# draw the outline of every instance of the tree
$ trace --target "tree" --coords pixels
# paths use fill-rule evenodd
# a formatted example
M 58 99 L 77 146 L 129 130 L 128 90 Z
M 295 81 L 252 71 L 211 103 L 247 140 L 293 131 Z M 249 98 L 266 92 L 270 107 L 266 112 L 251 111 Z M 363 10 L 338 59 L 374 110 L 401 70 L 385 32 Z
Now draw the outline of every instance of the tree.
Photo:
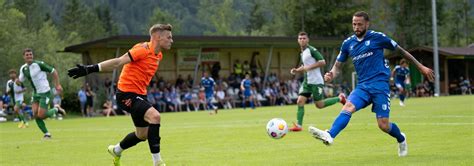
M 238 25 L 237 22 L 238 18 L 244 14 L 240 11 L 233 9 L 234 1 L 232 0 L 226 0 L 222 1 L 214 0 L 201 0 L 199 6 L 197 18 L 201 20 L 205 26 L 207 30 L 204 31 L 204 34 L 209 35 L 234 35 L 238 34 L 239 30 L 240 30 L 242 25 Z
M 173 34 L 179 34 L 181 30 L 181 23 L 176 17 L 165 10 L 163 10 L 160 8 L 155 8 L 155 9 L 152 16 L 150 18 L 148 27 L 150 27 L 155 24 L 160 23 L 164 24 L 168 23 L 172 25 L 173 27 Z
M 13 3 L 14 7 L 24 14 L 26 17 L 25 21 L 26 29 L 30 30 L 31 31 L 40 29 L 46 17 L 46 13 L 43 7 L 42 8 L 43 2 L 42 4 L 40 0 L 14 0 Z
M 80 1 L 76 0 L 71 0 L 66 3 L 63 15 L 62 16 L 61 30 L 62 34 L 61 36 L 68 38 L 71 33 L 76 32 L 80 36 L 82 40 L 90 40 L 99 38 L 105 36 L 105 30 L 102 23 L 95 12 L 94 12 L 89 8 L 81 3 Z
M 118 27 L 114 20 L 113 19 L 111 14 L 110 7 L 107 5 L 100 5 L 95 8 L 96 15 L 97 13 L 98 18 L 102 24 L 102 26 L 108 36 L 117 35 L 118 33 Z
M 351 0 L 339 0 L 335 1 L 317 0 L 302 0 L 300 4 L 295 6 L 296 10 L 292 10 L 295 22 L 293 25 L 293 29 L 296 31 L 304 30 L 305 31 L 312 35 L 321 36 L 346 36 L 353 33 L 350 24 L 352 20 L 352 15 L 357 11 L 366 6 L 362 3 L 358 3 Z

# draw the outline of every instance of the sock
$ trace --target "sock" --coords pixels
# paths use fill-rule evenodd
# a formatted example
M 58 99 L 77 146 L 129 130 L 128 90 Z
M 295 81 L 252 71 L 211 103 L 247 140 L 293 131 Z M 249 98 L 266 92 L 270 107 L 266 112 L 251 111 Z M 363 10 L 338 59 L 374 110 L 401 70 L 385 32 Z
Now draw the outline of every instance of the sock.
M 36 118 L 35 120 L 38 126 L 42 132 L 46 134 L 47 132 L 48 134 L 48 129 L 47 129 L 45 124 L 43 120 L 39 118 Z
M 114 153 L 120 156 L 122 151 L 125 149 L 122 149 L 122 146 L 121 148 L 120 143 L 117 143 L 114 148 Z
M 152 156 L 154 165 L 157 165 L 159 160 L 160 161 L 161 161 L 161 157 L 160 153 L 152 153 Z
M 150 151 L 152 154 L 161 152 L 160 151 L 160 139 L 161 139 L 159 135 L 160 124 L 149 124 L 148 133 L 148 140 Z
M 242 108 L 245 109 L 246 109 L 246 103 L 245 98 L 242 102 Z
M 26 121 L 25 121 L 23 113 L 19 113 L 18 116 L 19 120 L 24 123 L 26 123 Z
M 119 144 L 119 145 L 121 149 L 117 148 L 116 148 L 113 150 L 118 153 L 115 154 L 119 155 L 122 151 L 134 146 L 138 143 L 143 141 L 145 141 L 140 139 L 136 136 L 135 132 L 131 132 L 123 138 L 123 139 Z M 116 150 L 118 151 L 115 151 Z
M 255 106 L 253 101 L 248 102 L 250 103 L 250 107 L 253 109 L 255 109 Z
M 405 98 L 405 95 L 404 94 L 400 94 L 399 97 L 402 102 L 404 102 Z
M 46 113 L 47 117 L 52 118 L 54 114 L 55 115 L 58 111 L 58 109 L 56 108 L 51 108 L 53 109 L 49 109 Z
M 352 113 L 348 111 L 344 110 L 342 110 L 338 117 L 335 120 L 332 125 L 331 130 L 330 128 L 329 133 L 333 139 L 334 138 L 339 134 L 339 132 L 342 130 L 346 127 L 350 120 Z
M 340 102 L 340 98 L 338 97 L 334 97 L 332 98 L 328 98 L 324 100 L 324 107 L 330 106 L 338 102 Z
M 401 135 L 400 129 L 398 127 L 395 123 L 390 123 L 389 127 L 390 127 L 388 132 L 387 133 L 393 137 L 397 139 L 397 142 L 400 143 L 404 141 L 405 141 L 405 139 L 403 135 Z
M 302 126 L 304 114 L 304 106 L 298 106 L 297 115 L 297 121 L 298 125 Z

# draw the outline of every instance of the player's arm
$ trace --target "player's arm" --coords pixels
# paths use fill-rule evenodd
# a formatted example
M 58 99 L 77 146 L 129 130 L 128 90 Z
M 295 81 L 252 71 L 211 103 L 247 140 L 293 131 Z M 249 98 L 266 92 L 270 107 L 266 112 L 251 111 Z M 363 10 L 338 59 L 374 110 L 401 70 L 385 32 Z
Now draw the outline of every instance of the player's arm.
M 429 68 L 428 68 L 423 65 L 418 61 L 415 59 L 413 55 L 412 55 L 407 51 L 401 47 L 399 46 L 397 46 L 397 49 L 401 51 L 404 57 L 409 60 L 414 64 L 415 64 L 422 74 L 426 76 L 429 79 L 427 80 L 433 81 L 435 76 L 434 77 L 434 72 Z
M 343 63 L 338 61 L 336 61 L 331 70 L 324 75 L 324 79 L 326 82 L 330 82 L 331 81 L 336 77 L 338 76 L 341 70 Z
M 396 68 L 395 68 L 391 71 L 391 75 L 390 80 L 393 81 L 394 80 L 395 72 Z
M 76 67 L 68 70 L 68 74 L 69 76 L 74 78 L 75 79 L 95 72 L 110 71 L 123 65 L 131 62 L 131 58 L 128 52 L 126 53 L 120 57 L 111 59 L 98 63 L 99 64 L 87 65 L 88 66 L 77 64 Z
M 245 91 L 244 83 L 245 79 L 241 81 L 240 89 L 243 91 L 244 89 Z

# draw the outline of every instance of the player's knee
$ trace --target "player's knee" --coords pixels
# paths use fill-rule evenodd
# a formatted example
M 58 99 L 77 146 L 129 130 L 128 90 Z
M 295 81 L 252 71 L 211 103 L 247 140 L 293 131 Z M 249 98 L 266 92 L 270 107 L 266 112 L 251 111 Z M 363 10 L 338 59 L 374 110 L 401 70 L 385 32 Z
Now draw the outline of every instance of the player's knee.
M 324 102 L 316 102 L 315 104 L 317 108 L 321 109 L 325 107 L 325 106 Z
M 159 112 L 155 109 L 152 109 L 148 110 L 145 116 L 147 117 L 145 117 L 149 124 L 150 123 L 155 124 L 159 124 L 160 122 L 161 117 Z
M 387 132 L 389 131 L 389 123 L 384 121 L 379 121 L 378 124 L 378 126 L 382 131 Z
M 347 101 L 344 105 L 342 109 L 348 111 L 352 113 L 354 113 L 356 110 L 355 106 L 349 101 Z

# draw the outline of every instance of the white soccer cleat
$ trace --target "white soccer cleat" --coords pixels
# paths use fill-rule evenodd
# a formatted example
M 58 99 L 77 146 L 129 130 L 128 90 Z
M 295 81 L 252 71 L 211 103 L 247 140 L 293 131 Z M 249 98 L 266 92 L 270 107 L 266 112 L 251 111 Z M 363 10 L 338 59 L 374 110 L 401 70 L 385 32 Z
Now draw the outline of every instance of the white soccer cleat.
M 321 130 L 316 128 L 310 125 L 308 129 L 314 138 L 321 140 L 324 144 L 328 146 L 332 144 L 333 143 L 333 139 L 330 134 L 326 131 Z
M 405 139 L 403 142 L 399 143 L 398 154 L 401 157 L 403 157 L 407 155 L 408 153 L 407 137 L 405 137 L 407 136 L 403 133 L 400 134 L 403 135 Z
M 400 101 L 399 104 L 400 106 L 404 107 L 405 106 L 404 102 Z
M 155 165 L 156 166 L 166 166 L 166 165 L 163 160 L 158 161 Z

